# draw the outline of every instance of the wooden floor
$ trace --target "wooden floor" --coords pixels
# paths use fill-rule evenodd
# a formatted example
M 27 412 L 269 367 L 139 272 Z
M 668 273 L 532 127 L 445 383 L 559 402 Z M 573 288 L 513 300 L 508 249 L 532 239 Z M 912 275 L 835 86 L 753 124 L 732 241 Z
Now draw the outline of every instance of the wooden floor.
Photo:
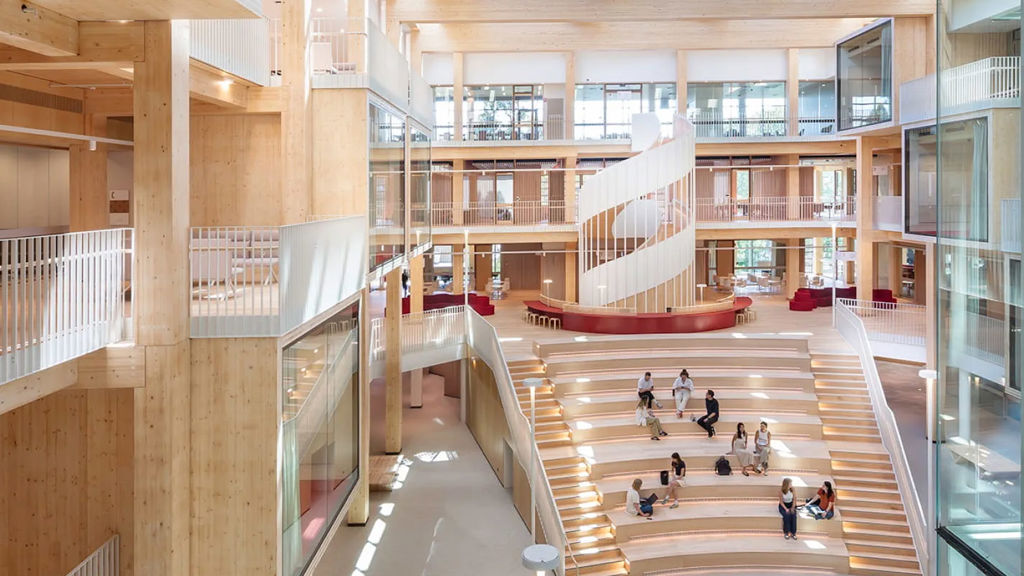
M 529 376 L 547 377 L 547 386 L 538 390 L 537 443 L 568 534 L 567 572 L 594 575 L 640 574 L 675 575 L 724 574 L 737 576 L 866 574 L 871 576 L 920 574 L 888 455 L 881 445 L 858 360 L 855 356 L 810 355 L 805 337 L 751 336 L 742 339 L 726 334 L 687 338 L 573 340 L 546 341 L 533 347 L 537 358 L 512 362 L 509 368 L 517 384 Z M 730 451 L 730 440 L 738 422 L 744 422 L 751 435 L 760 421 L 768 421 L 774 437 L 769 475 L 742 477 L 735 456 L 729 456 L 735 474 L 724 477 L 713 474 L 714 461 Z M 825 479 L 832 480 L 838 491 L 838 513 L 834 519 L 820 522 L 805 514 L 798 518 L 798 540 L 784 540 L 776 502 L 782 478 L 791 477 L 798 499 L 810 497 Z M 669 436 L 653 442 L 646 428 L 635 425 L 636 381 L 648 367 L 655 374 L 655 395 L 663 405 L 656 412 Z M 666 492 L 659 482 L 659 471 L 668 469 L 670 453 L 678 451 L 687 464 L 687 486 L 679 491 L 680 505 L 674 509 L 660 503 Z M 653 520 L 631 516 L 624 511 L 625 492 L 635 477 L 642 479 L 641 495 L 658 494 Z M 683 418 L 676 418 L 670 383 L 682 367 L 688 368 L 697 388 Z M 704 391 L 715 389 L 723 415 L 711 440 L 690 418 L 704 413 Z M 528 391 L 520 388 L 520 399 L 528 407 Z

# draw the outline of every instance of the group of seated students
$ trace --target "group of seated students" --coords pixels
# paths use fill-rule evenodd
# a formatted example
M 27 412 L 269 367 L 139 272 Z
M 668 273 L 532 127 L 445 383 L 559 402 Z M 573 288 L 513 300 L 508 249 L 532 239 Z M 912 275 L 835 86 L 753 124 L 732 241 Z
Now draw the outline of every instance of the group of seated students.
M 782 516 L 784 537 L 796 540 L 796 516 L 799 508 L 803 507 L 816 519 L 830 519 L 834 516 L 836 495 L 831 482 L 825 481 L 814 497 L 809 499 L 801 506 L 796 505 L 791 478 L 784 478 L 779 494 L 778 508 Z M 743 423 L 738 423 L 736 432 L 732 437 L 731 452 L 740 463 L 742 475 L 749 476 L 751 472 L 760 475 L 767 474 L 771 449 L 771 434 L 766 421 L 761 421 L 751 445 Z M 638 380 L 637 420 L 639 425 L 646 425 L 650 431 L 652 440 L 660 440 L 662 436 L 668 436 L 654 412 L 653 405 L 662 406 L 654 395 L 654 383 L 650 371 Z M 685 486 L 686 465 L 677 452 L 671 455 L 670 469 L 667 473 L 667 489 L 662 504 L 666 506 L 670 498 L 674 501 L 671 508 L 678 508 L 678 490 Z M 643 499 L 639 492 L 643 481 L 636 477 L 626 495 L 626 509 L 628 513 L 652 519 L 654 505 L 657 501 L 657 495 L 653 493 Z M 673 383 L 672 393 L 675 404 L 676 418 L 683 418 L 688 401 L 695 388 L 687 370 L 683 369 Z M 720 408 L 713 390 L 707 390 L 705 397 L 705 414 L 699 418 L 694 415 L 690 418 L 703 428 L 710 439 L 716 435 L 714 424 L 719 420 Z M 666 472 L 662 472 L 662 483 L 666 481 Z

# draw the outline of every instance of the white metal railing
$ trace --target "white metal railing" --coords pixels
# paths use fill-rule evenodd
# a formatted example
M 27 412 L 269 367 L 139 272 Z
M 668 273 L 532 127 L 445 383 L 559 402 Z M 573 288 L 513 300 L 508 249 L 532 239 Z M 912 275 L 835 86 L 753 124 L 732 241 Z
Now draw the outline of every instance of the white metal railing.
M 279 227 L 198 227 L 192 229 L 190 243 L 191 336 L 197 338 L 208 337 L 279 336 L 309 320 L 357 292 L 363 285 L 368 255 L 365 215 Z
M 130 229 L 112 229 L 0 240 L 0 384 L 59 364 L 132 337 L 132 302 L 128 295 L 131 286 L 134 231 Z
M 834 116 L 830 117 L 822 117 L 810 116 L 804 117 L 802 116 L 797 119 L 798 127 L 798 136 L 830 136 L 835 134 L 835 128 L 836 120 Z
M 917 554 L 918 561 L 921 567 L 928 566 L 929 543 L 926 517 L 911 472 L 895 417 L 887 402 L 871 349 L 868 333 L 860 318 L 846 303 L 845 299 L 840 299 L 836 307 L 836 326 L 846 342 L 852 346 L 859 356 L 865 376 L 873 410 L 883 444 L 893 460 L 893 468 L 906 513 L 908 523 Z
M 474 203 L 457 204 L 450 202 L 435 202 L 431 204 L 431 222 L 433 227 L 456 226 L 532 226 L 542 224 L 562 224 L 575 222 L 574 214 L 566 213 L 565 201 L 517 201 L 510 203 L 478 202 Z
M 281 18 L 268 19 L 269 33 L 269 85 L 274 86 L 279 86 L 281 82 L 282 71 L 281 66 L 281 53 L 282 35 Z
M 451 306 L 444 308 L 403 315 L 401 322 L 401 353 L 426 352 L 458 345 L 465 341 L 465 325 L 464 306 Z M 370 349 L 371 361 L 376 362 L 384 360 L 386 352 L 384 333 L 384 317 L 371 320 Z
M 313 18 L 310 23 L 310 60 L 313 74 L 332 74 L 355 73 L 358 67 L 356 62 L 350 56 L 349 40 L 354 36 L 365 36 L 365 24 L 359 20 L 351 21 L 346 18 Z
M 567 574 L 567 565 L 573 565 L 569 572 L 579 575 L 579 568 L 573 552 L 570 548 L 559 510 L 534 438 L 530 435 L 530 422 L 520 407 L 516 390 L 495 328 L 471 308 L 468 312 L 468 345 L 491 368 L 507 422 L 514 453 L 528 475 L 529 482 L 536 495 L 537 515 L 547 543 L 555 547 L 560 553 L 560 566 L 555 572 L 560 575 Z M 535 475 L 530 477 L 531 469 Z M 570 558 L 564 557 L 567 552 Z
M 925 346 L 926 340 L 927 311 L 925 306 L 913 304 L 880 302 L 842 298 L 838 298 L 837 302 L 841 303 L 850 313 L 858 317 L 871 341 L 920 346 Z
M 730 198 L 719 200 L 699 197 L 696 201 L 698 223 L 717 222 L 791 221 L 820 221 L 824 222 L 839 221 L 853 222 L 856 217 L 855 211 L 856 203 L 852 197 L 832 202 L 825 202 L 805 197 L 764 197 L 745 200 Z
M 255 18 L 251 19 L 228 19 L 190 20 L 190 54 L 192 58 L 239 77 L 263 86 L 270 85 L 271 64 L 270 34 L 271 24 L 267 18 Z
M 899 232 L 903 230 L 903 196 L 873 196 L 874 203 L 873 218 L 874 229 L 879 230 Z
M 511 121 L 505 122 L 479 122 L 469 121 L 464 124 L 463 135 L 465 141 L 497 141 L 520 140 L 544 140 L 544 126 L 542 121 L 518 123 Z
M 1006 252 L 1021 252 L 1021 199 L 1003 199 L 1001 203 L 1001 227 L 1000 229 L 1002 250 Z
M 119 535 L 115 534 L 66 575 L 69 576 L 118 576 L 120 563 L 119 550 Z
M 720 109 L 706 110 L 688 110 L 686 115 L 688 120 L 693 124 L 697 138 L 733 138 L 756 137 L 782 137 L 787 135 L 787 116 L 784 108 L 768 111 L 762 118 L 735 118 L 727 117 Z
M 986 58 L 940 72 L 941 86 L 940 102 L 944 111 L 975 103 L 996 100 L 1020 100 L 1020 56 L 1002 56 Z
M 971 334 L 970 338 L 959 340 L 955 346 L 968 355 L 984 361 L 1002 366 L 1006 356 L 1006 322 L 1001 319 L 971 312 L 963 313 L 964 333 Z

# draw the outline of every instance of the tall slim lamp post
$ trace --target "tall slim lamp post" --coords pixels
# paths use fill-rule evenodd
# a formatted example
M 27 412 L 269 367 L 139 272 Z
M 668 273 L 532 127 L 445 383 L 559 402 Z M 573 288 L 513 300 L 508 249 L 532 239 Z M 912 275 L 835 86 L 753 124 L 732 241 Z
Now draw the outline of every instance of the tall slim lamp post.
M 469 301 L 468 297 L 469 287 L 469 260 L 470 256 L 469 245 L 469 230 L 464 228 L 463 268 L 463 281 L 464 305 L 468 315 Z
M 535 432 L 536 424 L 535 401 L 536 389 L 543 385 L 543 380 L 539 378 L 528 378 L 524 380 L 524 385 L 529 388 L 530 394 L 530 445 L 531 449 L 530 468 L 530 488 L 531 494 L 530 517 L 531 535 L 536 542 L 536 491 L 535 487 L 536 481 L 536 462 L 537 458 Z
M 926 436 L 928 443 L 928 454 L 927 458 L 928 464 L 927 495 L 926 526 L 929 530 L 935 527 L 935 481 L 936 435 L 938 431 L 937 412 L 937 403 L 935 385 L 937 378 L 937 370 L 929 369 L 923 369 L 919 371 L 919 376 L 926 381 Z M 928 549 L 928 572 L 931 573 L 931 568 L 934 564 L 935 545 L 929 538 Z

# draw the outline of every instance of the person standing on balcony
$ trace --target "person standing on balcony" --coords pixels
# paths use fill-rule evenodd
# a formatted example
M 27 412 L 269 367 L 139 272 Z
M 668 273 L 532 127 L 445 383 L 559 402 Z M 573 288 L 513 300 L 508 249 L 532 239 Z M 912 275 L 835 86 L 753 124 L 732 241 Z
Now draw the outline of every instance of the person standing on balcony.
M 715 394 L 713 390 L 707 390 L 705 400 L 706 408 L 706 414 L 697 420 L 698 425 L 702 427 L 707 433 L 709 439 L 715 435 L 714 424 L 719 420 L 719 402 L 715 398 Z
M 693 381 L 689 377 L 688 371 L 684 368 L 674 382 L 672 387 L 672 391 L 676 404 L 676 414 L 677 418 L 682 418 L 691 395 L 695 389 Z M 690 418 L 695 420 L 695 417 Z
M 638 394 L 641 403 L 648 409 L 652 408 L 652 404 L 655 400 L 653 393 L 654 383 L 652 377 L 651 372 L 645 372 L 644 376 L 638 380 L 637 386 Z

